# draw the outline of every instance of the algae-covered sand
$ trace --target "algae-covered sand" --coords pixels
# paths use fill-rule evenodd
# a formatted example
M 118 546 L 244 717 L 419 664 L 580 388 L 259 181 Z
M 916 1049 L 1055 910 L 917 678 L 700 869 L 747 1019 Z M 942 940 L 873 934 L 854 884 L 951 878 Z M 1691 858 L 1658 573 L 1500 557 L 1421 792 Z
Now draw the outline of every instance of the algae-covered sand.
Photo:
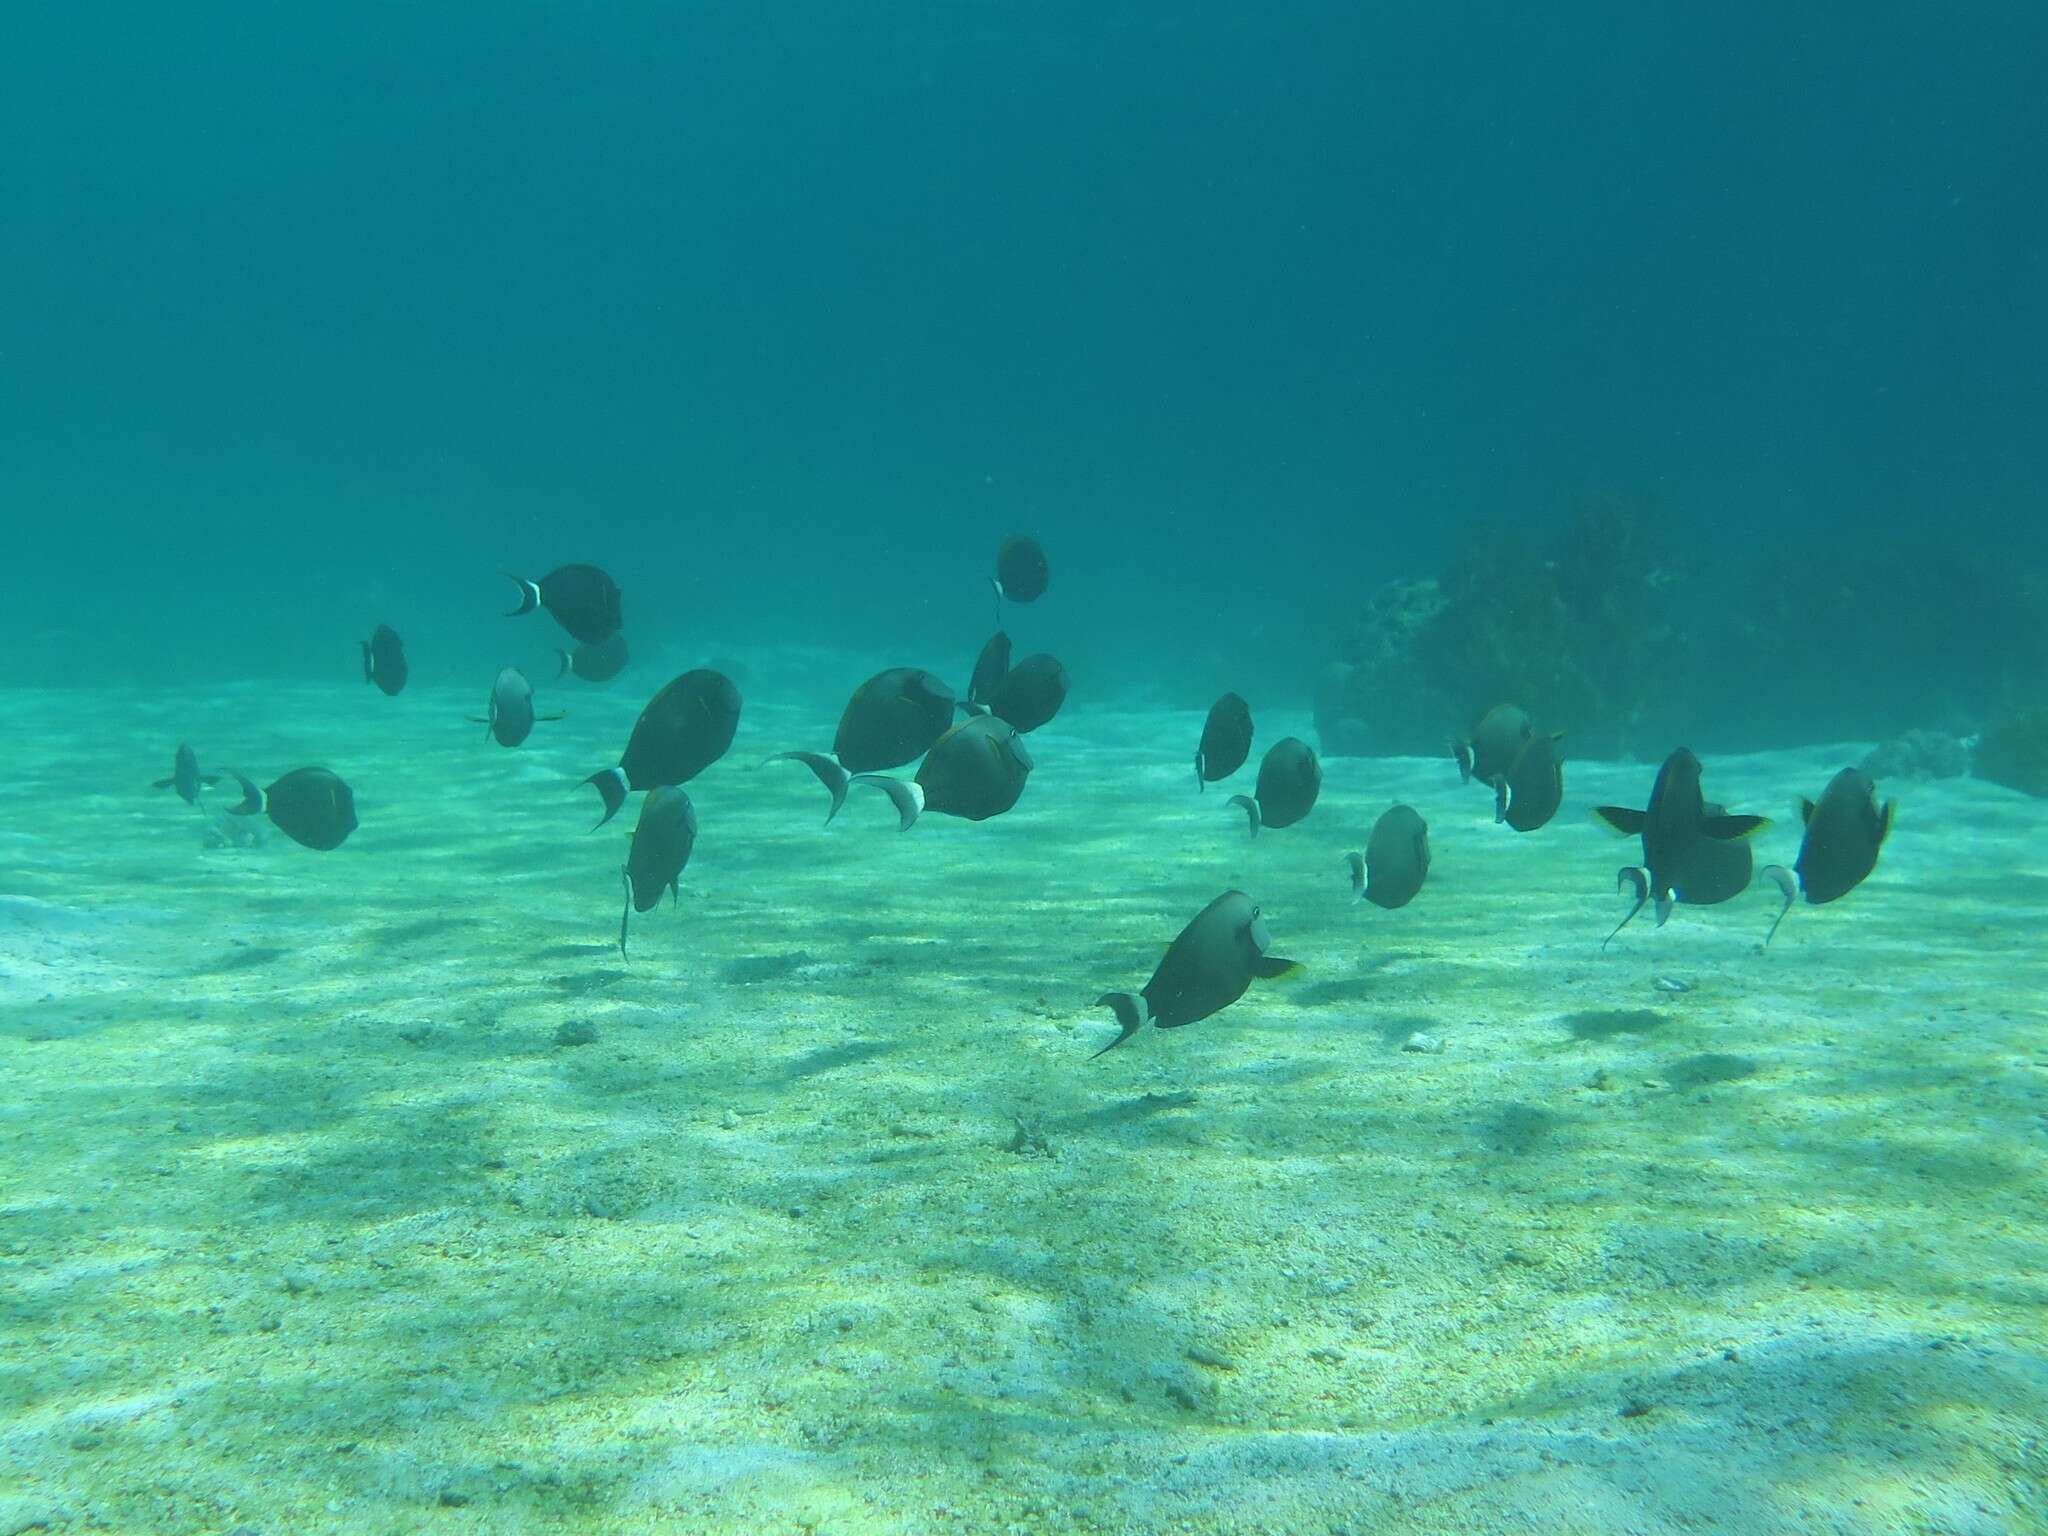
M 2048 1426 L 2048 1040 L 2043 1037 L 2048 805 L 1969 780 L 1898 786 L 1899 826 L 1872 880 L 1835 907 L 1796 910 L 1763 956 L 1774 891 L 1632 927 L 1602 953 L 1630 845 L 1593 825 L 1593 802 L 1642 803 L 1655 766 L 1572 763 L 1558 821 L 1518 837 L 1445 761 L 1334 760 L 1311 818 L 1251 840 L 1223 785 L 1198 796 L 1189 764 L 1200 717 L 1076 703 L 1031 741 L 1038 767 L 1016 812 L 978 827 L 931 816 L 903 836 L 882 797 L 861 790 L 829 828 L 817 783 L 768 751 L 829 744 L 833 702 L 753 684 L 734 752 L 689 786 L 702 827 L 679 902 L 635 919 L 629 960 L 615 948 L 627 813 L 600 832 L 583 776 L 612 761 L 653 679 L 637 671 L 612 690 L 548 694 L 571 713 L 508 753 L 465 721 L 482 694 L 352 687 L 6 694 L 0 916 L 0 1530 L 141 1532 L 2012 1531 L 2043 1528 Z M 1088 1059 L 1114 1032 L 1099 992 L 1140 985 L 1179 926 L 1231 885 L 1263 903 L 1277 949 L 1308 967 L 1210 1020 Z M 202 847 L 206 818 L 148 787 L 180 740 L 259 779 L 322 762 L 353 783 L 362 827 L 342 849 Z M 1428 817 L 1436 861 L 1421 897 L 1394 914 L 1352 903 L 1342 857 L 1395 799 Z M 1861 747 L 1706 761 L 1713 797 L 1778 816 L 1758 854 L 1789 861 L 1798 839 L 1787 809 Z M 1259 748 L 1307 722 L 1262 710 Z

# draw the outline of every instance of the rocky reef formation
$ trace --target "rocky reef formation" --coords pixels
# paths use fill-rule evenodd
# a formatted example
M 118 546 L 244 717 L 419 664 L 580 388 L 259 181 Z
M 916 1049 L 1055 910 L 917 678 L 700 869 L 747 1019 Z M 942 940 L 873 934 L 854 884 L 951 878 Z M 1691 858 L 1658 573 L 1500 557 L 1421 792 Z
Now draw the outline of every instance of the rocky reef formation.
M 1966 739 L 1942 732 L 1915 728 L 1882 743 L 1864 757 L 1858 766 L 1875 780 L 1904 779 L 1926 780 L 1959 777 L 1971 772 L 1971 749 Z
M 1317 679 L 1314 696 L 1315 723 L 1322 753 L 1327 756 L 1386 756 L 1447 754 L 1457 724 L 1444 697 L 1423 670 L 1417 654 L 1417 639 L 1441 613 L 1445 602 L 1434 579 L 1390 582 L 1374 592 L 1342 641 L 1337 658 L 1326 665 Z
M 1972 765 L 1975 776 L 2036 796 L 2048 797 L 2048 699 L 2012 690 L 1987 723 L 1974 751 Z
M 1711 538 L 1638 496 L 1587 496 L 1558 527 L 1492 522 L 1464 530 L 1436 581 L 1399 581 L 1379 589 L 1316 681 L 1316 719 L 1324 751 L 1335 756 L 1436 753 L 1495 704 L 1511 702 L 1565 736 L 1569 756 L 1656 758 L 1681 742 L 1703 751 L 1747 751 L 1826 741 L 1887 741 L 1876 777 L 1930 777 L 1958 772 L 1959 739 L 1982 731 L 1976 772 L 2021 787 L 2048 779 L 2048 699 L 2037 680 L 2048 675 L 2048 577 L 2011 553 L 1943 539 L 1933 528 L 1846 527 L 1785 544 L 1739 534 Z
M 1316 687 L 1316 718 L 1324 752 L 1333 755 L 1437 754 L 1491 706 L 1508 701 L 1568 731 L 1570 749 L 1604 756 L 1646 750 L 1655 658 L 1678 644 L 1671 615 L 1659 595 L 1671 577 L 1654 556 L 1651 526 L 1636 504 L 1619 497 L 1588 498 L 1564 527 L 1537 541 L 1509 524 L 1479 524 L 1464 532 L 1439 580 L 1394 582 L 1376 592 Z

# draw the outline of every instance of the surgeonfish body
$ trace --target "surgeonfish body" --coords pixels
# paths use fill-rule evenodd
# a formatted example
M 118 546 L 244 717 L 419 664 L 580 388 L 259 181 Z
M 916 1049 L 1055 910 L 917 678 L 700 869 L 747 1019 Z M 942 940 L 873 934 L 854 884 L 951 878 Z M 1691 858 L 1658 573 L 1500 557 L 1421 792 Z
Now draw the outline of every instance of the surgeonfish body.
M 1181 1027 L 1209 1017 L 1241 998 L 1254 978 L 1278 978 L 1298 969 L 1298 963 L 1270 955 L 1271 937 L 1259 907 L 1242 891 L 1229 890 L 1208 904 L 1174 939 L 1146 985 L 1138 993 L 1105 992 L 1097 1004 L 1112 1009 L 1121 1033 L 1094 1054 L 1098 1057 L 1128 1040 L 1148 1022 L 1162 1029 Z

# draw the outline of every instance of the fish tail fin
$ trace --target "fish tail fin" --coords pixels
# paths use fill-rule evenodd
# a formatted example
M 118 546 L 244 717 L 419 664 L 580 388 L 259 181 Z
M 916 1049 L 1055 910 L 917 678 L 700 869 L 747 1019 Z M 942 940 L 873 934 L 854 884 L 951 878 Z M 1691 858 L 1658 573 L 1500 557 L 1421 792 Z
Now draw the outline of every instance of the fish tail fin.
M 1463 741 L 1453 743 L 1452 754 L 1459 769 L 1462 783 L 1469 783 L 1471 779 L 1474 759 L 1471 744 Z
M 1241 808 L 1247 813 L 1250 835 L 1256 837 L 1260 829 L 1262 819 L 1259 804 L 1254 798 L 1240 794 L 1231 797 L 1227 804 Z
M 1363 856 L 1357 852 L 1351 852 L 1344 855 L 1350 871 L 1353 897 L 1354 902 L 1363 898 L 1366 882 L 1366 865 Z
M 1774 919 L 1764 941 L 1759 946 L 1759 952 L 1767 950 L 1768 946 L 1796 899 L 1798 887 L 1793 872 L 1781 865 L 1766 865 L 1761 872 L 1762 876 L 1771 880 L 1777 886 L 1782 898 L 1781 909 Z
M 1150 1012 L 1141 995 L 1113 990 L 1098 998 L 1096 1005 L 1109 1007 L 1115 1016 L 1121 1032 L 1116 1038 L 1090 1056 L 1092 1060 L 1123 1044 L 1142 1028 Z
M 600 827 L 610 820 L 624 804 L 628 793 L 628 784 L 622 768 L 614 767 L 592 775 L 583 782 L 596 788 L 604 804 L 604 812 L 593 828 Z
M 890 798 L 899 815 L 899 831 L 908 831 L 915 823 L 925 806 L 925 795 L 921 785 L 882 774 L 860 774 L 851 777 L 849 783 L 866 785 L 880 790 Z
M 263 809 L 264 799 L 262 791 L 249 779 L 239 772 L 234 772 L 233 777 L 237 780 L 243 791 L 243 801 L 232 807 L 228 808 L 230 813 L 240 816 L 254 815 Z
M 1617 874 L 1617 891 L 1632 885 L 1635 892 L 1634 902 L 1630 909 L 1602 943 L 1603 950 L 1642 909 L 1649 897 L 1649 880 L 1647 871 L 1639 867 L 1624 867 Z
M 774 754 L 763 760 L 762 766 L 778 761 L 787 760 L 798 762 L 809 768 L 827 790 L 831 800 L 826 820 L 828 826 L 845 804 L 851 777 L 845 769 L 832 758 L 823 754 L 797 751 Z
M 537 584 L 520 577 L 510 572 L 501 572 L 504 576 L 518 587 L 520 594 L 520 606 L 506 612 L 506 616 L 518 616 L 534 611 L 540 604 L 540 590 Z

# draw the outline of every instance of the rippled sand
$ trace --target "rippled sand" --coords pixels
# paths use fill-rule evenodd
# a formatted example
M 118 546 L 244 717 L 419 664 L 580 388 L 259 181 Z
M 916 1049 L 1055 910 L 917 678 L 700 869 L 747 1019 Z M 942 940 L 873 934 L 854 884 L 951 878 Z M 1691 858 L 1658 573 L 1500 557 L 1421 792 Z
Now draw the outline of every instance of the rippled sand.
M 507 753 L 466 722 L 484 689 L 0 694 L 11 771 L 0 787 L 0 1536 L 37 1528 L 134 1532 L 1827 1531 L 2001 1532 L 2043 1528 L 2048 1457 L 2048 1040 L 2044 1034 L 2048 805 L 1972 781 L 1897 786 L 1899 826 L 1872 881 L 1834 908 L 1797 910 L 1762 957 L 1775 892 L 1632 927 L 1602 954 L 1630 844 L 1592 824 L 1593 802 L 1643 803 L 1655 766 L 1569 763 L 1566 808 L 1549 829 L 1517 837 L 1445 761 L 1334 760 L 1310 820 L 1251 840 L 1222 792 L 1192 790 L 1197 715 L 1129 714 L 1082 698 L 1031 742 L 1039 767 L 1015 813 L 979 827 L 931 817 L 900 837 L 883 799 L 860 791 L 829 829 L 816 782 L 767 751 L 829 745 L 833 712 L 754 684 L 734 753 L 690 786 L 702 827 L 679 903 L 635 920 L 630 961 L 615 948 L 626 815 L 598 833 L 583 775 L 612 762 L 657 674 L 640 668 Z M 1179 926 L 1231 885 L 1263 903 L 1278 949 L 1309 968 L 1206 1022 L 1087 1059 L 1114 1031 L 1097 993 L 1141 984 Z M 341 851 L 201 847 L 205 818 L 147 787 L 180 739 L 259 778 L 321 762 L 354 784 L 362 828 Z M 1431 883 L 1400 913 L 1352 905 L 1341 857 L 1395 799 L 1429 818 Z M 1786 808 L 1861 748 L 1706 760 L 1711 794 L 1779 817 L 1758 852 L 1789 862 L 1798 838 Z M 1260 748 L 1308 722 L 1260 711 Z

